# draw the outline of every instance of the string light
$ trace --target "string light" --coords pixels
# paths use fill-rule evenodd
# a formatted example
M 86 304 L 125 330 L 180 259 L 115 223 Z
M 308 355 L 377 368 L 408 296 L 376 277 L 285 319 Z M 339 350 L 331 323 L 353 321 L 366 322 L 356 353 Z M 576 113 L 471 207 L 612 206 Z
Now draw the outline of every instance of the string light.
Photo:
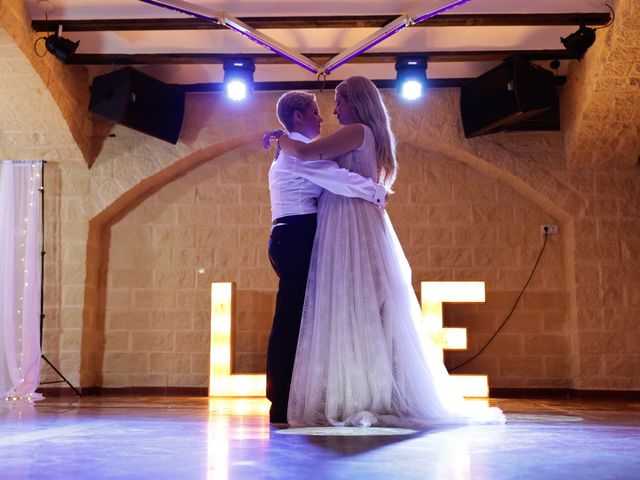
M 31 352 L 26 350 L 27 342 L 23 334 L 31 323 L 31 318 L 25 317 L 28 310 L 25 299 L 29 300 L 32 291 L 30 287 L 34 283 L 29 279 L 29 275 L 37 274 L 37 267 L 35 271 L 26 261 L 28 257 L 31 262 L 31 248 L 37 241 L 36 224 L 39 204 L 36 195 L 41 194 L 44 190 L 43 186 L 36 184 L 41 177 L 39 170 L 41 163 L 31 163 L 29 173 L 21 178 L 28 179 L 29 184 L 26 189 L 28 193 L 25 204 L 25 211 L 18 218 L 23 217 L 22 229 L 18 229 L 20 236 L 16 241 L 19 261 L 21 269 L 16 271 L 23 274 L 22 282 L 17 278 L 19 283 L 23 283 L 23 288 L 17 299 L 16 306 L 16 333 L 15 354 L 16 363 L 13 367 L 18 377 L 18 383 L 12 392 L 5 395 L 3 399 L 12 401 L 25 400 L 32 401 L 40 398 L 40 394 L 21 394 L 32 381 L 23 374 L 29 370 L 25 365 L 25 360 L 31 361 Z M 25 167 L 24 162 L 17 162 Z M 22 385 L 18 390 L 17 385 Z M 25 322 L 29 323 L 25 327 Z

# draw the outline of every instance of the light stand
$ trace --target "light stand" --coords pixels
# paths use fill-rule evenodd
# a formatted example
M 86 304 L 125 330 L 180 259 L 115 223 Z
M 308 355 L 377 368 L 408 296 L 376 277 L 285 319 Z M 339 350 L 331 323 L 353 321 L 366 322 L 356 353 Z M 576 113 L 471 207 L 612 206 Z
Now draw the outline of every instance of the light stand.
M 45 319 L 44 308 L 44 257 L 46 253 L 44 246 L 44 224 L 44 168 L 45 162 L 43 160 L 41 170 L 41 184 L 40 188 L 41 198 L 41 231 L 42 235 L 41 242 L 41 274 L 40 297 L 40 339 L 41 357 L 59 376 L 62 380 L 46 382 L 41 382 L 40 385 L 44 385 L 58 383 L 65 383 L 79 396 L 81 396 L 80 391 L 73 386 L 65 377 L 47 358 L 42 352 L 44 317 Z

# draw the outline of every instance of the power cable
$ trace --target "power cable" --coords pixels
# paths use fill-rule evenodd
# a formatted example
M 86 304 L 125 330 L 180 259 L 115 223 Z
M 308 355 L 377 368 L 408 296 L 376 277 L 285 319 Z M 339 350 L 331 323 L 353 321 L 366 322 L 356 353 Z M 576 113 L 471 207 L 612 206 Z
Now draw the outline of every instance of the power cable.
M 548 227 L 544 226 L 544 239 L 543 244 L 530 274 L 528 278 L 516 299 L 511 310 L 490 338 L 479 351 L 470 358 L 460 364 L 448 369 L 450 373 L 468 364 L 479 356 L 489 345 L 495 338 L 507 322 L 511 317 L 534 274 L 536 270 L 546 246 L 548 234 L 549 234 Z

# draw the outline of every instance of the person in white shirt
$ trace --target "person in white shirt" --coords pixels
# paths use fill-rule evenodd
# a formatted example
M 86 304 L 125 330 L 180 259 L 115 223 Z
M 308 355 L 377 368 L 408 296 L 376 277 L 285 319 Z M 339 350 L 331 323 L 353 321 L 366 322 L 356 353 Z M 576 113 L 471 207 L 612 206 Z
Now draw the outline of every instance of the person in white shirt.
M 327 191 L 319 198 L 317 225 L 289 395 L 288 424 L 294 426 L 330 425 L 339 426 L 412 426 L 424 427 L 447 424 L 488 423 L 504 423 L 505 417 L 499 409 L 467 404 L 449 377 L 439 351 L 428 342 L 421 342 L 418 327 L 422 321 L 421 309 L 413 288 L 410 267 L 386 211 L 352 198 L 334 195 Z M 390 189 L 397 175 L 395 141 L 388 113 L 381 94 L 370 80 L 359 75 L 342 81 L 335 90 L 335 114 L 342 128 L 324 138 L 304 143 L 272 131 L 268 138 L 277 138 L 281 149 L 302 161 L 333 157 L 338 165 L 383 183 Z
M 271 401 L 270 416 L 271 423 L 286 423 L 289 391 L 296 351 L 310 261 L 316 229 L 316 217 L 318 198 L 325 189 L 335 194 L 362 199 L 384 208 L 387 191 L 384 186 L 360 175 L 339 167 L 336 162 L 326 159 L 303 161 L 279 151 L 269 170 L 269 185 L 273 223 L 268 250 L 271 263 L 280 280 L 273 322 L 270 334 L 267 355 L 267 398 Z M 290 137 L 307 143 L 320 134 L 322 120 L 314 94 L 293 91 L 284 94 L 278 101 L 276 110 L 279 121 L 288 131 Z M 270 141 L 265 138 L 267 148 Z

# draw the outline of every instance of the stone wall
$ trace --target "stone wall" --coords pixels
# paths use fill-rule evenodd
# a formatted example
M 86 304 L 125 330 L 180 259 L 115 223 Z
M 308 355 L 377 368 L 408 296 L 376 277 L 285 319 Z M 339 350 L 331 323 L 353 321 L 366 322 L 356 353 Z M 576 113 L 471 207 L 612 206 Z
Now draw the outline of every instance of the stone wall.
M 209 289 L 212 281 L 236 281 L 237 289 L 235 332 L 235 372 L 262 373 L 277 281 L 268 262 L 266 247 L 269 231 L 269 199 L 266 184 L 268 158 L 254 145 L 234 150 L 197 168 L 151 195 L 111 228 L 107 282 L 106 339 L 103 386 L 151 385 L 158 386 L 206 386 L 208 378 Z M 559 222 L 509 187 L 455 159 L 406 143 L 399 148 L 400 176 L 388 210 L 413 269 L 414 288 L 418 291 L 420 280 L 485 280 L 488 301 L 485 305 L 446 307 L 448 324 L 469 327 L 471 351 L 478 349 L 509 311 L 527 277 L 542 244 L 539 224 Z M 562 246 L 559 238 L 550 238 L 544 259 L 520 309 L 505 331 L 479 362 L 465 371 L 490 371 L 494 385 L 522 384 L 521 376 L 527 377 L 528 385 L 547 386 L 568 385 L 568 348 Z
M 0 151 L 6 159 L 45 158 L 46 170 L 45 354 L 78 386 L 205 386 L 208 343 L 208 281 L 233 279 L 238 285 L 235 366 L 237 372 L 260 371 L 264 362 L 264 346 L 277 282 L 264 255 L 269 223 L 266 170 L 270 157 L 257 146 L 258 132 L 274 125 L 273 110 L 278 93 L 256 93 L 246 105 L 231 105 L 216 94 L 189 94 L 183 132 L 175 146 L 116 125 L 89 169 L 59 100 L 31 65 L 39 60 L 27 57 L 15 36 L 0 28 L 0 127 Z M 570 161 L 565 152 L 565 133 L 590 139 L 599 132 L 569 125 L 564 133 L 504 133 L 466 140 L 461 133 L 457 90 L 436 90 L 420 104 L 409 105 L 396 101 L 394 91 L 384 92 L 399 141 L 400 176 L 388 210 L 413 269 L 414 288 L 420 280 L 487 280 L 486 304 L 446 306 L 445 323 L 469 327 L 470 353 L 446 354 L 449 367 L 459 364 L 485 342 L 509 311 L 541 247 L 540 223 L 558 223 L 561 234 L 550 238 L 538 270 L 516 311 L 492 345 L 463 371 L 489 373 L 492 387 L 570 387 L 580 389 L 640 389 L 640 258 L 637 239 L 640 232 L 640 170 L 629 162 L 585 165 Z M 562 103 L 573 102 L 564 112 L 590 110 L 577 94 L 589 80 L 586 61 L 561 90 Z M 629 130 L 620 131 L 624 159 L 637 154 Z M 318 94 L 322 111 L 329 117 L 332 106 L 331 91 Z M 58 378 L 44 367 L 44 380 Z M 327 131 L 337 127 L 327 117 Z
M 0 134 L 10 133 L 10 138 L 3 141 L 5 147 L 27 158 L 45 158 L 49 160 L 78 161 L 91 165 L 109 128 L 109 122 L 100 120 L 88 112 L 90 95 L 88 71 L 85 67 L 64 65 L 47 52 L 42 39 L 43 34 L 38 34 L 31 29 L 31 21 L 24 0 L 0 0 L 0 60 L 4 67 L 1 73 L 12 82 L 2 82 L 3 96 L 13 94 L 2 107 L 9 109 L 19 108 L 15 116 L 9 117 L 19 123 L 9 123 L 1 130 Z M 8 119 L 6 115 L 2 115 L 0 122 Z M 23 114 L 28 111 L 29 118 Z
M 570 81 L 564 89 L 561 101 L 562 122 L 564 126 L 568 164 L 574 165 L 625 165 L 632 166 L 640 163 L 640 6 L 636 0 L 618 0 L 613 3 L 615 18 L 611 26 L 596 29 L 597 40 L 580 62 L 573 62 L 568 74 Z
M 103 386 L 151 385 L 156 386 L 207 386 L 209 370 L 210 303 L 211 283 L 215 281 L 234 281 L 237 285 L 236 319 L 233 327 L 235 335 L 235 372 L 264 372 L 266 345 L 274 304 L 275 275 L 271 271 L 266 251 L 270 220 L 268 190 L 265 180 L 269 163 L 254 145 L 237 149 L 197 168 L 148 197 L 111 228 L 107 281 L 105 360 Z

